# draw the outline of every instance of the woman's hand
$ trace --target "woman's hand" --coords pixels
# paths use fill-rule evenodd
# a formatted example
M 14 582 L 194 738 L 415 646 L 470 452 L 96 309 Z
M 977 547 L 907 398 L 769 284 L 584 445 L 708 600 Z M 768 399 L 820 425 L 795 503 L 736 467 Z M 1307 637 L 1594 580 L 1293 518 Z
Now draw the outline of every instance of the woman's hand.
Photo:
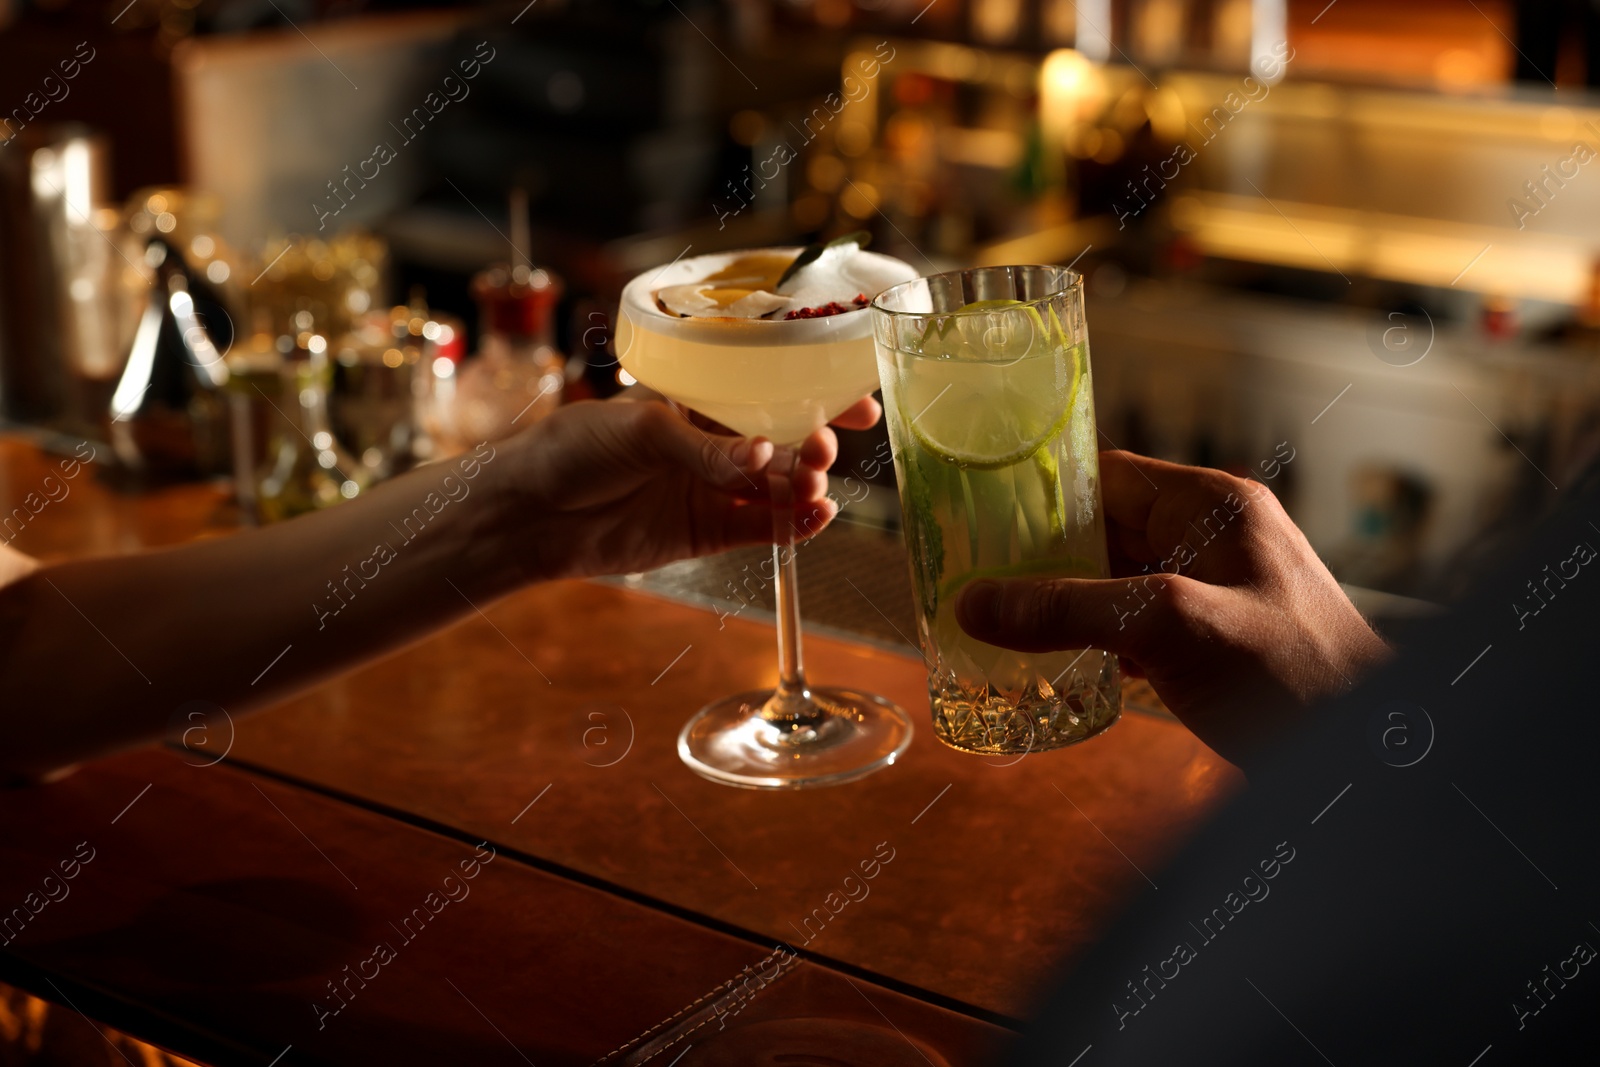
M 1360 673 L 1389 655 L 1389 648 L 1359 614 L 1272 493 L 1259 482 L 1117 451 L 1099 455 L 1113 579 L 977 581 L 964 588 L 956 610 L 962 627 L 974 636 L 1001 646 L 1034 652 L 1092 647 L 1113 651 L 1149 681 L 1173 713 L 1217 752 L 1237 763 L 1315 698 L 1350 685 Z
M 838 508 L 827 496 L 827 470 L 837 456 L 837 438 L 826 426 L 800 444 L 790 485 L 793 506 L 774 507 L 769 497 L 768 464 L 787 471 L 795 450 L 777 448 L 764 438 L 743 438 L 699 426 L 661 400 L 624 397 L 605 402 L 581 402 L 564 407 L 523 435 L 495 444 L 511 461 L 496 465 L 513 506 L 512 521 L 527 528 L 523 540 L 535 561 L 527 577 L 539 579 L 633 572 L 742 545 L 774 543 L 774 515 L 801 541 L 824 528 Z M 866 429 L 877 423 L 882 408 L 869 396 L 834 419 L 834 424 L 848 429 Z

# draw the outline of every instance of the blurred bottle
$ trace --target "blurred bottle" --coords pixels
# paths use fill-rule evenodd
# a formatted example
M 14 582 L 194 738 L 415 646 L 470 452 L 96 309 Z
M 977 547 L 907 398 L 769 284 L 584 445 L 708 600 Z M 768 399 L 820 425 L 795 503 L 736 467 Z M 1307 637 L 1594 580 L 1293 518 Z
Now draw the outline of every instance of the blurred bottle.
M 182 258 L 159 236 L 146 245 L 145 262 L 156 273 L 124 367 L 111 398 L 109 434 L 113 451 L 124 468 L 146 479 L 169 480 L 224 473 L 228 468 L 227 404 L 221 390 L 227 383 L 228 371 L 223 358 L 232 342 L 232 322 L 211 287 L 190 274 Z
M 1563 344 L 1571 348 L 1600 355 L 1600 258 L 1596 258 L 1591 264 L 1588 287 L 1582 300 L 1569 318 L 1548 331 L 1543 339 Z
M 334 433 L 347 444 L 376 481 L 410 469 L 418 460 L 418 394 L 427 388 L 423 327 L 429 321 L 428 310 L 416 293 L 410 305 L 364 316 L 335 344 L 330 411 Z
M 255 501 L 258 516 L 264 522 L 275 522 L 334 505 L 358 495 L 372 484 L 372 474 L 345 449 L 332 432 L 328 411 L 328 393 L 332 375 L 324 338 L 313 334 L 311 346 L 294 348 L 282 363 L 279 374 L 282 400 L 274 406 L 275 415 L 267 451 L 267 461 L 256 480 Z
M 0 407 L 8 417 L 36 421 L 60 420 L 64 429 L 95 437 L 104 434 L 104 412 L 132 334 L 125 310 L 137 321 L 146 282 L 122 257 L 138 260 L 138 250 L 121 248 L 117 211 L 107 207 L 109 152 L 105 138 L 79 123 L 34 123 L 6 137 L 0 152 Z M 124 267 L 132 279 L 132 303 L 124 302 Z
M 388 257 L 387 245 L 378 237 L 357 231 L 347 231 L 327 241 L 291 236 L 268 243 L 260 252 L 261 269 L 252 287 L 254 298 L 273 312 L 273 329 L 298 335 L 313 328 L 325 337 L 340 337 L 352 328 L 358 318 L 381 304 L 380 296 Z M 311 314 L 310 327 L 289 320 L 301 310 Z
M 460 447 L 480 441 L 501 439 L 552 413 L 561 402 L 565 381 L 565 360 L 553 345 L 554 312 L 562 291 L 561 281 L 545 269 L 498 265 L 477 274 L 471 288 L 479 307 L 482 336 L 480 353 L 457 371 L 455 418 Z
M 227 386 L 230 420 L 230 435 L 235 495 L 246 521 L 254 523 L 260 519 L 258 500 L 258 473 L 266 463 L 275 425 L 279 419 L 277 399 L 282 392 L 283 349 L 292 346 L 291 338 L 274 336 L 266 310 L 257 308 L 251 332 L 237 342 L 226 358 L 229 374 Z

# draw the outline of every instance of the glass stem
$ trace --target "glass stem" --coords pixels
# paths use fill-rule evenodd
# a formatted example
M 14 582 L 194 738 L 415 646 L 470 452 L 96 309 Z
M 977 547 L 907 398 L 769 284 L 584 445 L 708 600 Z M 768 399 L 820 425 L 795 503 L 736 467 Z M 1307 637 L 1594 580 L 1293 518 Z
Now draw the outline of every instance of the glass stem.
M 794 506 L 792 476 L 799 458 L 797 450 L 781 450 L 768 471 L 773 517 L 774 546 L 773 552 L 779 668 L 778 686 L 760 713 L 766 720 L 797 730 L 810 726 L 822 713 L 812 699 L 805 680 L 802 652 L 795 552 Z

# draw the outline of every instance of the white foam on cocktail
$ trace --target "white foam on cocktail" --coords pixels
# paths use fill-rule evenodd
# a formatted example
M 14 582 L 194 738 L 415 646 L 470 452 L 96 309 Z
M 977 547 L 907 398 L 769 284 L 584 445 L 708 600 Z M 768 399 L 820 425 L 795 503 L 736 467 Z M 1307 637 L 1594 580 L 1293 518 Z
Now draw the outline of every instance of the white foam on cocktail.
M 713 286 L 706 281 L 666 287 L 656 292 L 657 299 L 670 311 L 688 317 L 756 318 L 771 312 L 788 309 L 790 302 L 787 298 L 758 289 L 722 307 L 704 292 Z
M 865 255 L 856 244 L 846 244 L 825 249 L 818 259 L 802 268 L 779 288 L 779 293 L 790 298 L 790 309 L 819 307 L 835 302 L 849 307 L 856 296 L 863 296 L 870 301 L 881 290 L 905 280 L 903 264 L 885 257 Z
M 827 247 L 818 258 L 800 269 L 773 294 L 758 290 L 722 308 L 704 292 L 715 287 L 742 288 L 738 280 L 723 280 L 713 284 L 702 279 L 663 286 L 653 294 L 671 313 L 692 318 L 730 318 L 781 321 L 791 311 L 837 303 L 850 308 L 857 295 L 870 299 L 887 287 L 908 280 L 906 264 L 888 257 L 865 252 L 856 244 Z M 705 273 L 714 273 L 747 252 L 718 257 L 697 257 L 701 264 L 716 263 Z M 780 254 L 798 254 L 800 249 L 774 249 L 758 251 Z
M 693 257 L 640 274 L 624 288 L 614 342 L 619 363 L 639 382 L 747 436 L 760 435 L 785 444 L 798 442 L 878 386 L 872 335 L 872 312 L 866 308 L 821 317 L 787 320 L 780 318 L 682 317 L 663 311 L 656 298 L 663 288 L 697 283 L 744 255 L 760 252 L 778 257 L 798 255 L 799 248 L 773 248 Z M 917 272 L 909 265 L 872 252 L 859 252 L 858 257 L 872 263 L 867 273 L 851 272 L 851 284 L 872 282 L 872 289 L 853 288 L 848 295 L 876 296 L 881 278 L 892 284 L 913 279 Z

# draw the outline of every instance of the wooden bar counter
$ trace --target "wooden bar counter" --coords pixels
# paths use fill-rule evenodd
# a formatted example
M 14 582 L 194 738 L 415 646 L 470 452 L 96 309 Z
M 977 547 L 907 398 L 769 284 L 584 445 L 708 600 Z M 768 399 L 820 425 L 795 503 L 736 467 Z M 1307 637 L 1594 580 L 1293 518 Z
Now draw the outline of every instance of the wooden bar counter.
M 749 614 L 731 618 L 612 582 L 562 582 L 526 589 L 420 644 L 255 716 L 226 717 L 206 755 L 161 745 L 92 764 L 56 784 L 0 792 L 0 904 L 19 903 L 83 843 L 95 857 L 0 950 L 0 979 L 206 1063 L 624 1063 L 752 1063 L 777 1033 L 797 1052 L 850 1051 L 862 1062 L 978 1064 L 990 1057 L 1048 981 L 1152 878 L 1189 830 L 1239 786 L 1238 774 L 1170 718 L 1130 710 L 1109 733 L 1073 748 L 1009 761 L 957 754 L 932 737 L 921 662 L 865 643 L 808 635 L 807 668 L 813 680 L 874 690 L 912 710 L 919 732 L 897 765 L 852 785 L 797 792 L 742 791 L 702 781 L 677 760 L 675 734 L 704 701 L 775 681 L 773 629 Z M 132 496 L 111 490 L 89 469 L 13 537 L 16 548 L 47 560 L 225 535 L 237 521 L 222 487 L 185 485 Z M 9 512 L 54 463 L 32 442 L 0 437 L 0 500 Z M 452 873 L 469 892 L 407 922 Z M 83 655 L 116 655 L 87 635 Z

